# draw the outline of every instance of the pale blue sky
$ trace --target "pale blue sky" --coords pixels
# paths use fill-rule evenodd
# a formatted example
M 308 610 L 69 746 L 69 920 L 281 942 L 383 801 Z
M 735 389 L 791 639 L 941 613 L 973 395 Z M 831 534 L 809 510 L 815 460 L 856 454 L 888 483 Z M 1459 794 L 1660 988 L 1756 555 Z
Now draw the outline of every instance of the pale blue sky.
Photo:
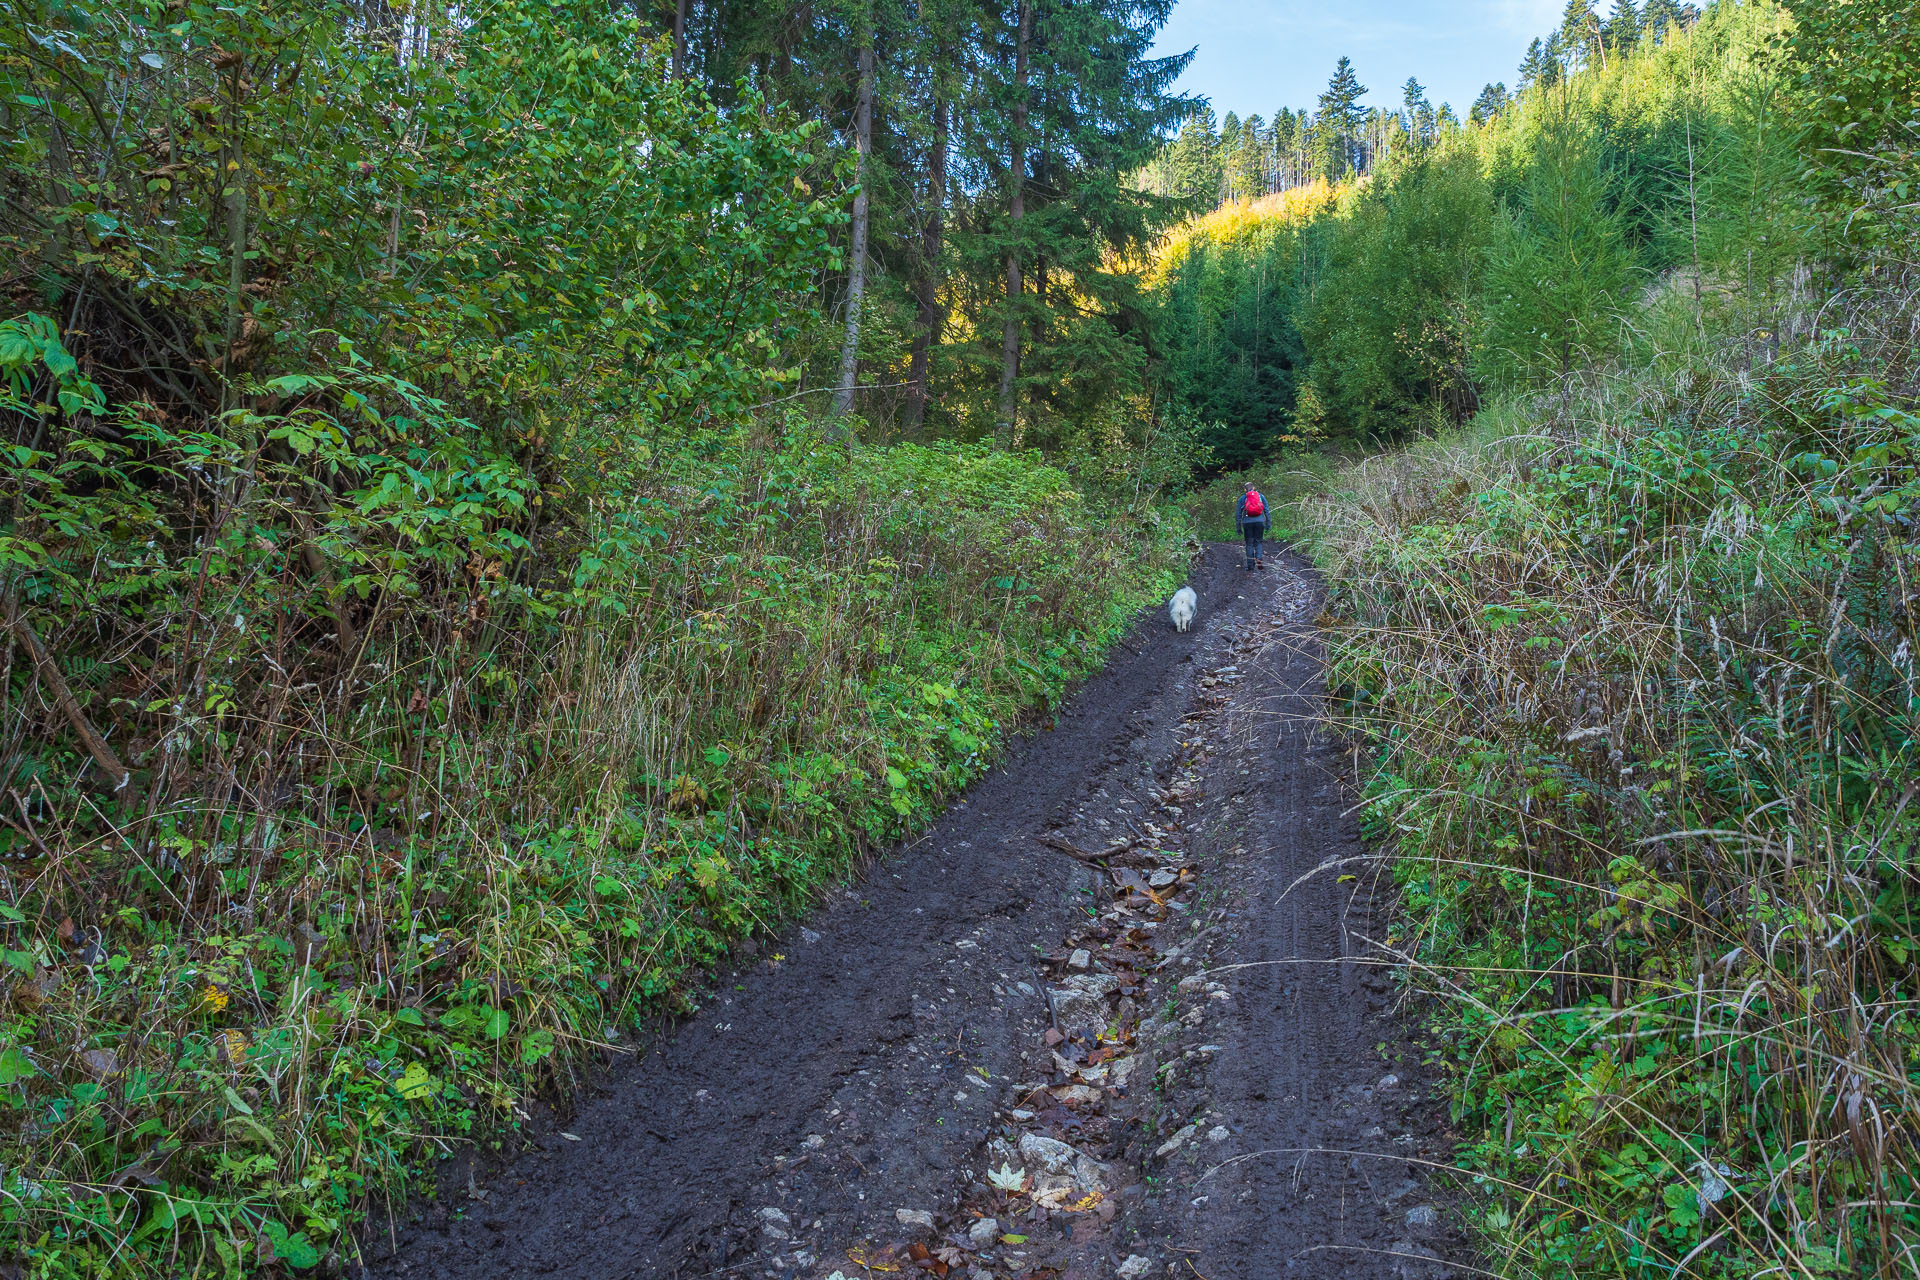
M 1218 115 L 1257 113 L 1267 118 L 1280 106 L 1312 108 L 1342 54 L 1352 58 L 1370 106 L 1398 106 L 1407 76 L 1418 76 L 1436 106 L 1447 100 L 1462 117 L 1484 84 L 1499 80 L 1514 88 L 1517 67 L 1531 39 L 1557 26 L 1565 0 L 1178 0 L 1155 52 L 1173 53 L 1197 46 L 1197 52 L 1178 88 L 1209 97 Z

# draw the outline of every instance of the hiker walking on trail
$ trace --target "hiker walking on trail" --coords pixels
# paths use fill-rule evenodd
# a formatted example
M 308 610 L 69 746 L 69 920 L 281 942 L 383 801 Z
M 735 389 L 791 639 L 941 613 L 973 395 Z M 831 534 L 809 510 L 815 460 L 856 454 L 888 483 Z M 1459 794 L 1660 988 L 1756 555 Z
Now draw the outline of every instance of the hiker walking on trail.
M 1249 483 L 1238 507 L 1238 525 L 1245 542 L 1246 568 L 1249 572 L 1263 566 L 1262 541 L 1270 526 L 1270 513 L 1264 498 L 1253 484 Z

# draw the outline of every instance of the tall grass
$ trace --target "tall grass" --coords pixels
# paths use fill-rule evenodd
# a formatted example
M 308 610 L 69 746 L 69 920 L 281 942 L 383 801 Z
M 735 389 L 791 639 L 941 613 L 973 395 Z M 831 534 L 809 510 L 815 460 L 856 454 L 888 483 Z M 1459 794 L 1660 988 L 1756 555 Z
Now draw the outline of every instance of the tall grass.
M 1489 1265 L 1503 1275 L 1912 1276 L 1920 1240 L 1913 1120 L 1920 1112 L 1915 860 L 1920 848 L 1915 518 L 1920 518 L 1920 277 L 1891 266 L 1799 322 L 1811 339 L 1778 355 L 1735 301 L 1705 325 L 1692 289 L 1663 291 L 1634 318 L 1633 351 L 1560 397 L 1506 399 L 1466 429 L 1354 467 L 1301 510 L 1314 547 L 1336 585 L 1330 613 L 1337 715 L 1377 747 L 1365 811 L 1374 833 L 1392 843 L 1408 912 L 1387 945 L 1432 1005 L 1470 1166 L 1481 1179 Z

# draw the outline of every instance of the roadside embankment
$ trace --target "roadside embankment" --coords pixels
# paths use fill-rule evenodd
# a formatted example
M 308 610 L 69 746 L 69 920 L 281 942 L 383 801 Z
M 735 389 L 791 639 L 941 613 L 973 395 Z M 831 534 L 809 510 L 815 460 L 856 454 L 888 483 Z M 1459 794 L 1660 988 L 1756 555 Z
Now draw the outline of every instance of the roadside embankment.
M 1372 746 L 1366 817 L 1373 835 L 1396 844 L 1405 912 L 1391 939 L 1428 1003 L 1485 1201 L 1479 1226 L 1520 1274 L 1882 1274 L 1901 1266 L 1917 1237 L 1908 1204 L 1919 1171 L 1905 1118 L 1920 1112 L 1913 856 L 1920 835 L 1915 674 L 1920 371 L 1914 363 L 1914 282 L 1884 279 L 1837 300 L 1815 336 L 1774 356 L 1770 333 L 1708 337 L 1691 298 L 1668 292 L 1636 316 L 1635 352 L 1552 395 L 1504 400 L 1467 428 L 1355 466 L 1301 510 L 1318 559 L 1333 581 L 1331 683 L 1339 716 Z

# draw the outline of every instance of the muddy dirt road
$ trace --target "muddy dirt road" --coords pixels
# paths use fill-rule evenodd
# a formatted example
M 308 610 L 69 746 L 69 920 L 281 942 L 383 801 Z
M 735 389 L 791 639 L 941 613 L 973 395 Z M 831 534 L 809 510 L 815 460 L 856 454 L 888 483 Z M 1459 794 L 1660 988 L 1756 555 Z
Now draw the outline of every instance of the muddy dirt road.
M 368 1245 L 368 1280 L 466 1280 L 542 1276 L 600 1280 L 927 1275 L 983 1280 L 1454 1276 L 1444 1259 L 1464 1257 L 1428 1164 L 1449 1159 L 1440 1113 L 1390 1016 L 1386 971 L 1366 964 L 1366 938 L 1384 929 L 1341 779 L 1352 761 L 1317 730 L 1319 587 L 1291 556 L 1247 575 L 1235 547 L 1214 546 L 1195 565 L 1199 620 L 1184 636 L 1153 611 L 1065 710 L 921 839 L 887 857 L 751 967 L 724 980 L 702 1010 L 616 1070 L 575 1116 L 494 1177 L 460 1186 Z

